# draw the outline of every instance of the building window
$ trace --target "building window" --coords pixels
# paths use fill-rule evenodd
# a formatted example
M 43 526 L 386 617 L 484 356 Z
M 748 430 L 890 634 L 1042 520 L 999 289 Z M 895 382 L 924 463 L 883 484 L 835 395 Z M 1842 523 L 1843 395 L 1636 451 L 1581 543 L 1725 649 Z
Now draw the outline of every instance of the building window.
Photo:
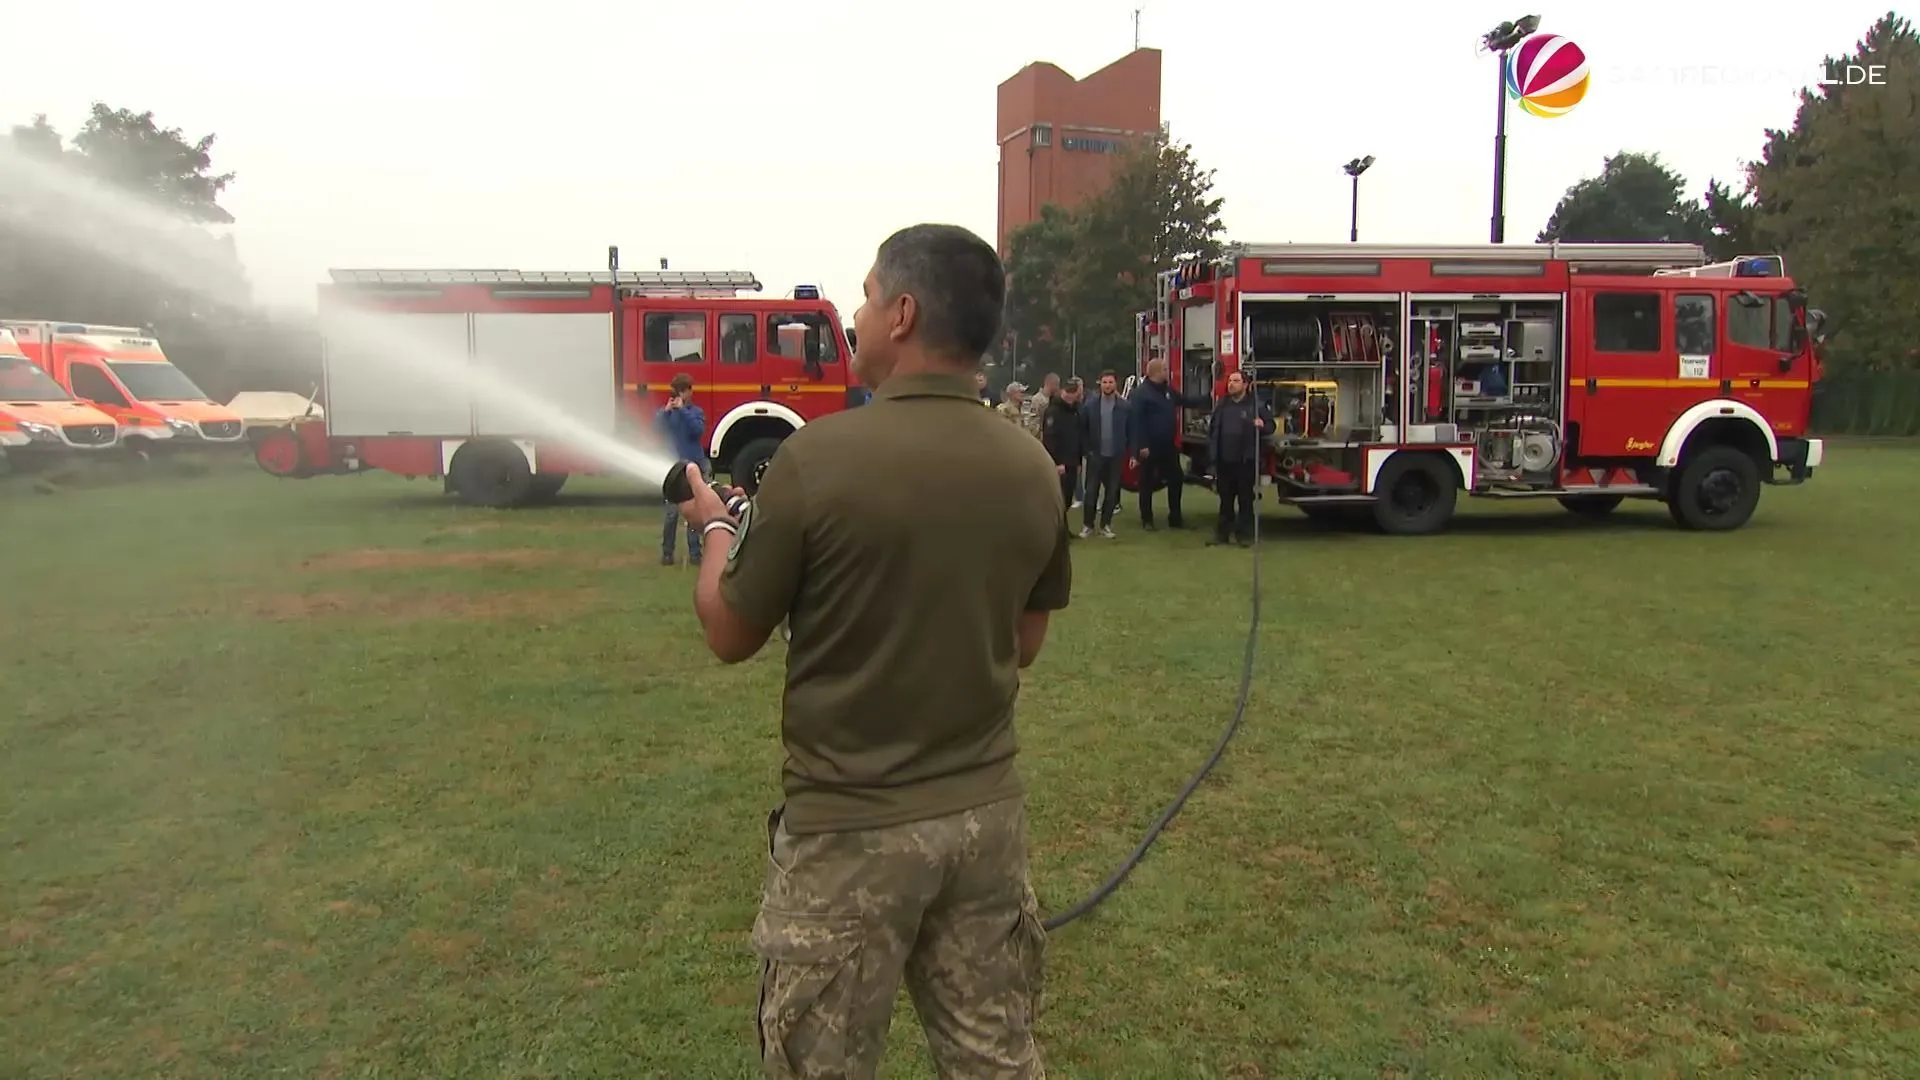
M 1052 143 L 1052 128 L 1050 124 L 1036 124 L 1031 127 L 1031 139 L 1033 147 L 1049 147 Z
M 1595 351 L 1605 353 L 1658 353 L 1661 345 L 1660 293 L 1655 292 L 1597 292 L 1593 298 L 1593 347 Z
M 1067 136 L 1062 139 L 1062 149 L 1069 151 L 1110 154 L 1119 152 L 1123 145 L 1121 140 L 1086 136 Z

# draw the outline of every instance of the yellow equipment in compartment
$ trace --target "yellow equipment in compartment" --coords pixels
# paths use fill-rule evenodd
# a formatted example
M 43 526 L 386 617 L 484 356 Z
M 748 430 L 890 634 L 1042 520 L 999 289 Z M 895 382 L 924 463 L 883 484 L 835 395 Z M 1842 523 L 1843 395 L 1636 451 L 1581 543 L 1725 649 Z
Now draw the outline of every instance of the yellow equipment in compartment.
M 1281 418 L 1286 434 L 1298 437 L 1317 439 L 1324 438 L 1336 422 L 1339 382 L 1330 380 L 1276 380 L 1263 384 L 1272 390 L 1270 400 L 1291 401 Z

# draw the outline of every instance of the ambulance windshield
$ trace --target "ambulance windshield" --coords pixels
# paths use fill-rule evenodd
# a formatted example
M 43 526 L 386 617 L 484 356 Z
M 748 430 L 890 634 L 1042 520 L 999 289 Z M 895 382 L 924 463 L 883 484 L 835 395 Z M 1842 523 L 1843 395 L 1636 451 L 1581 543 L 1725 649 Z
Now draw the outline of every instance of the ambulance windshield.
M 208 397 L 186 374 L 168 362 L 111 361 L 109 365 L 115 375 L 137 401 L 206 401 Z
M 71 399 L 71 395 L 39 367 L 23 356 L 0 354 L 0 401 L 26 402 L 63 401 Z

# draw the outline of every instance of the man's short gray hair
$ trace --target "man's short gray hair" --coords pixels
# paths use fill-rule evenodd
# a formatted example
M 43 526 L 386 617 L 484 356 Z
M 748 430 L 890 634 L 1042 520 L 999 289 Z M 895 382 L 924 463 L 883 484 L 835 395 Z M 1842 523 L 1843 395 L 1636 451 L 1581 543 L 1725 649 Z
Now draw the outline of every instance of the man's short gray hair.
M 994 249 L 973 232 L 955 225 L 921 224 L 899 230 L 880 245 L 875 262 L 875 277 L 885 300 L 909 293 L 916 299 L 918 333 L 929 352 L 956 361 L 975 363 L 995 344 L 999 336 L 1006 293 L 1005 271 Z

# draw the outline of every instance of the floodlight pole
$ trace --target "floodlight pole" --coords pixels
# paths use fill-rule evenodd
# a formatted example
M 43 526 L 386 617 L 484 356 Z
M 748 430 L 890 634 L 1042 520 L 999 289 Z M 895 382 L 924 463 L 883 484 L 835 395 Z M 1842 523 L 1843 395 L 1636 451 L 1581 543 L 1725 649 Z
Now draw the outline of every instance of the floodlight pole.
M 1494 147 L 1491 233 L 1490 241 L 1495 244 L 1504 243 L 1504 189 L 1506 154 L 1507 89 L 1506 82 L 1507 52 L 1503 51 L 1498 54 L 1499 62 L 1496 69 L 1497 95 L 1497 115 Z
M 1540 21 L 1538 16 L 1528 15 L 1515 22 L 1505 22 L 1483 35 L 1483 46 L 1496 54 L 1497 98 L 1496 131 L 1494 143 L 1493 198 L 1490 238 L 1493 244 L 1504 243 L 1504 193 L 1506 154 L 1506 128 L 1508 89 L 1507 80 L 1509 52 L 1536 31 Z
M 1355 158 L 1343 167 L 1345 172 L 1351 177 L 1352 191 L 1350 209 L 1350 242 L 1357 243 L 1358 238 L 1357 221 L 1357 210 L 1359 178 L 1374 162 L 1374 158 L 1370 155 L 1363 158 Z

